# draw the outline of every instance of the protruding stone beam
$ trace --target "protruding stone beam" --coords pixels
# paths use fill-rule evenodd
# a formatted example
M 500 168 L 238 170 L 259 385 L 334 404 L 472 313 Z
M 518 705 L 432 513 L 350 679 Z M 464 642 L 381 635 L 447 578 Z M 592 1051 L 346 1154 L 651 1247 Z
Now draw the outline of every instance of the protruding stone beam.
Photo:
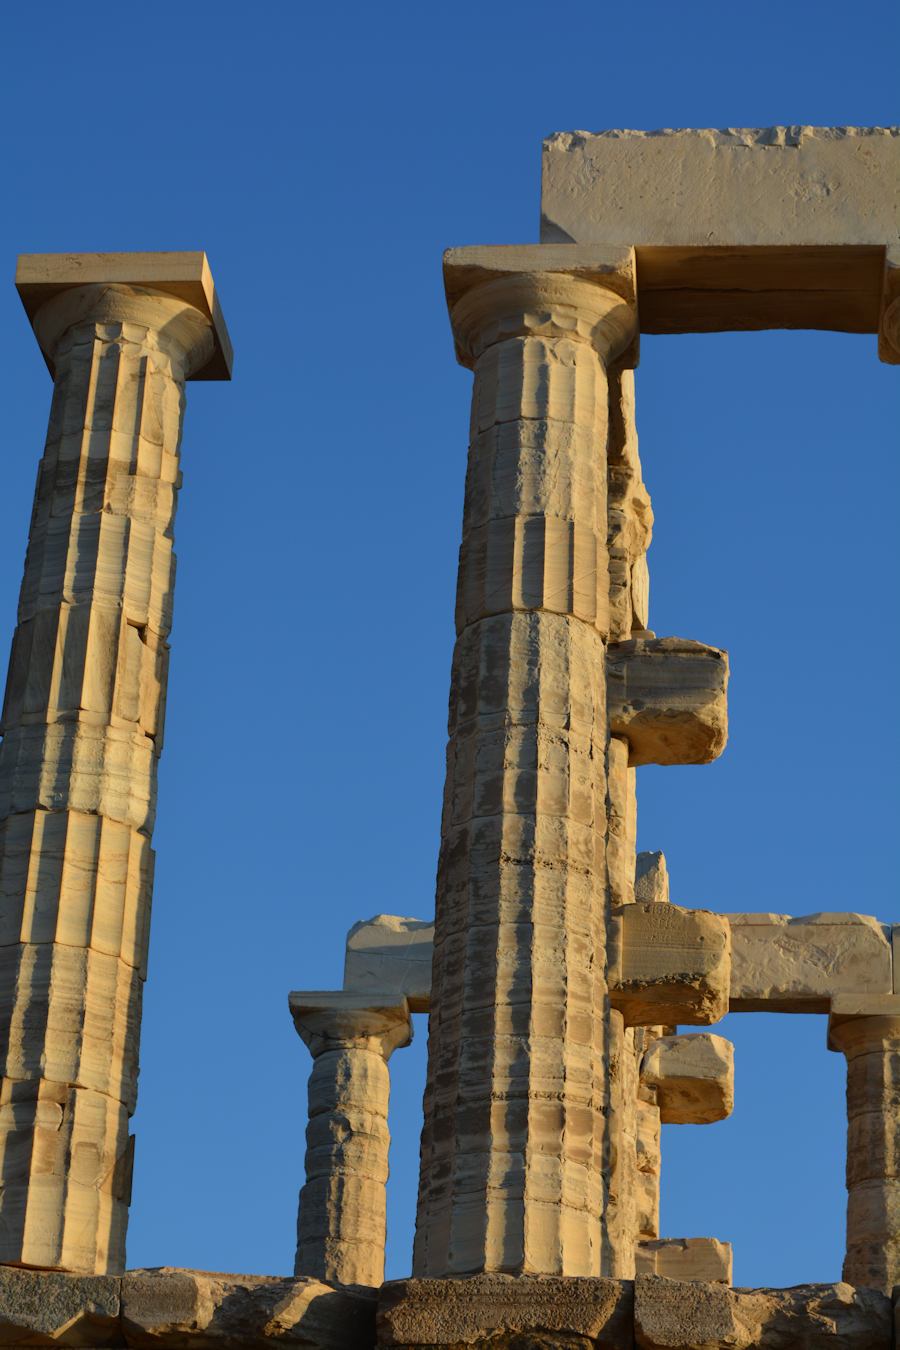
M 707 1237 L 693 1238 L 671 1238 L 644 1240 L 638 1243 L 636 1255 L 636 1272 L 638 1276 L 655 1275 L 666 1279 L 694 1283 L 721 1283 L 731 1286 L 733 1278 L 733 1254 L 731 1244 Z
M 622 1012 L 627 1026 L 665 1024 L 710 1025 L 727 1013 L 731 958 L 729 925 L 724 917 L 704 910 L 689 910 L 670 904 L 633 904 L 618 909 L 613 926 L 614 950 L 610 965 L 610 996 L 613 1007 Z
M 28 255 L 19 260 L 16 283 L 55 384 L 45 452 L 40 466 L 2 719 L 0 778 L 0 1261 L 102 1274 L 123 1269 L 131 1168 L 128 1120 L 135 1107 L 142 984 L 145 976 L 153 864 L 150 842 L 155 810 L 157 760 L 161 751 L 174 581 L 173 523 L 180 480 L 179 454 L 186 379 L 227 378 L 231 353 L 204 253 Z
M 889 1291 L 900 1282 L 900 1111 L 897 1106 L 900 1089 L 900 996 L 887 995 L 879 997 L 857 998 L 842 995 L 834 999 L 829 1020 L 828 1048 L 842 1052 L 847 1060 L 847 1101 L 848 1123 L 846 1178 L 848 1193 L 846 1251 L 842 1276 L 847 1283 Z
M 290 993 L 289 1004 L 295 1027 L 315 1059 L 309 1082 L 309 1121 L 307 1129 L 306 1180 L 300 1194 L 295 1274 L 350 1286 L 378 1286 L 383 1282 L 386 1229 L 386 1188 L 390 1137 L 387 1124 L 390 1084 L 387 1062 L 394 1050 L 408 1044 L 413 1036 L 408 1003 L 389 992 L 379 999 L 373 992 L 359 995 L 343 992 L 302 991 Z
M 732 940 L 732 969 L 729 1007 L 732 1012 L 829 1012 L 834 998 L 846 995 L 861 997 L 891 994 L 893 987 L 891 928 L 868 915 L 826 912 L 797 917 L 767 913 L 727 914 Z
M 611 732 L 628 740 L 631 765 L 709 763 L 721 754 L 727 741 L 727 709 L 728 653 L 701 643 L 678 638 L 637 638 L 609 646 L 607 665 L 607 683 Z
M 829 1012 L 833 997 L 847 995 L 867 996 L 891 993 L 897 981 L 891 945 L 900 945 L 892 928 L 871 916 L 848 913 L 825 913 L 796 917 L 767 913 L 743 913 L 717 916 L 728 923 L 731 937 L 731 971 L 729 981 L 729 1012 Z M 430 1005 L 433 925 L 423 920 L 381 915 L 355 925 L 348 936 L 344 988 L 358 992 L 391 989 L 408 998 L 413 1011 L 427 1011 Z M 645 904 L 668 903 L 669 880 L 664 855 L 657 853 L 639 853 L 635 885 L 636 899 Z M 703 911 L 677 909 L 682 915 Z
M 732 1042 L 723 1037 L 708 1032 L 659 1037 L 653 1042 L 642 1059 L 640 1075 L 641 1086 L 653 1093 L 663 1124 L 706 1124 L 723 1120 L 731 1114 L 734 1102 L 734 1048 Z

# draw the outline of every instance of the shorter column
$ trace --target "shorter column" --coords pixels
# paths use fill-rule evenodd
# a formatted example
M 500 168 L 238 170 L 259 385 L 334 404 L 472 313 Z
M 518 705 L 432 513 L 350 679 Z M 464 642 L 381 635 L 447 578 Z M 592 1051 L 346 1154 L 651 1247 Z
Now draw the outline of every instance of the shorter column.
M 900 997 L 888 995 L 865 999 L 835 998 L 829 1023 L 828 1046 L 845 1054 L 848 1068 L 847 1085 L 848 1131 L 846 1173 L 848 1195 L 846 1251 L 842 1278 L 852 1286 L 878 1288 L 889 1294 L 900 1281 L 900 1071 Z
M 301 991 L 288 996 L 295 1027 L 315 1059 L 309 1082 L 309 1122 L 307 1127 L 306 1180 L 300 1195 L 295 1273 L 342 1285 L 380 1286 L 383 1282 L 386 1229 L 386 1189 L 390 1137 L 387 1123 L 390 1081 L 387 1062 L 394 1050 L 411 1043 L 412 1027 L 407 999 L 390 994 Z

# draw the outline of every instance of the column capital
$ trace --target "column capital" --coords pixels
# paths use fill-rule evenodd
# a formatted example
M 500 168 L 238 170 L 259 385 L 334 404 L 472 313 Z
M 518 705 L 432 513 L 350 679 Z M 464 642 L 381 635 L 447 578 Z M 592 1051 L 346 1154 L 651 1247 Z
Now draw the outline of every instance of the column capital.
M 367 992 L 360 994 L 337 991 L 294 991 L 289 994 L 289 1006 L 296 1030 L 315 1058 L 328 1051 L 351 1048 L 372 1051 L 387 1061 L 395 1050 L 409 1044 L 413 1034 L 408 1002 L 394 992 Z
M 900 995 L 887 994 L 866 996 L 843 995 L 835 997 L 832 1001 L 828 1025 L 828 1049 L 844 1053 L 849 1058 L 868 1052 L 900 1048 Z
M 444 254 L 444 282 L 459 362 L 470 368 L 485 348 L 512 337 L 525 336 L 577 339 L 591 344 L 607 364 L 627 350 L 625 365 L 637 365 L 637 309 L 634 250 L 629 248 L 547 244 L 455 248 Z
M 188 377 L 196 379 L 230 379 L 233 353 L 206 254 L 200 251 L 61 254 L 24 254 L 17 259 L 16 286 L 51 374 L 55 373 L 55 348 L 62 333 L 77 322 L 136 322 L 170 334 L 188 353 Z

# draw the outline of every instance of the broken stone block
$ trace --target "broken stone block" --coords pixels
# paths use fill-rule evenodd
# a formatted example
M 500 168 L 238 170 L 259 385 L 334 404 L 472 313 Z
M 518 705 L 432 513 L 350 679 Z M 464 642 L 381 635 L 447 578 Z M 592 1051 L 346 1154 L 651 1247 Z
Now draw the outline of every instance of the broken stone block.
M 128 1347 L 162 1347 L 166 1350 L 188 1350 L 216 1347 L 231 1350 L 255 1350 L 275 1344 L 282 1348 L 309 1347 L 313 1350 L 364 1350 L 375 1345 L 375 1300 L 361 1292 L 337 1290 L 314 1279 L 232 1275 L 168 1268 L 128 1272 L 122 1279 L 122 1325 Z
M 611 731 L 628 739 L 631 765 L 708 763 L 721 754 L 727 739 L 727 706 L 728 656 L 723 650 L 680 638 L 636 638 L 609 646 L 607 654 L 608 711 Z
M 707 1124 L 724 1119 L 732 1112 L 734 1097 L 734 1045 L 726 1038 L 710 1033 L 695 1033 L 660 1037 L 653 1042 L 643 1058 L 641 1066 L 641 1085 L 654 1090 L 662 1124 Z
M 53 1344 L 97 1347 L 122 1344 L 119 1329 L 120 1283 L 118 1278 L 107 1276 L 75 1276 L 63 1273 L 22 1269 L 0 1266 L 0 1346 Z
M 635 901 L 649 903 L 666 903 L 670 901 L 669 878 L 665 855 L 662 851 L 644 852 L 637 853 L 635 873 Z
M 727 1013 L 730 976 L 730 930 L 726 919 L 709 911 L 685 909 L 671 904 L 635 904 L 622 907 L 613 918 L 610 974 L 612 1006 L 623 1013 L 627 1025 L 638 1026 L 669 1024 L 709 1025 Z
M 731 1010 L 738 1011 L 829 1012 L 833 998 L 844 995 L 876 995 L 892 993 L 893 974 L 890 929 L 872 917 L 850 913 L 820 913 L 799 917 L 768 913 L 728 914 L 732 941 Z
M 406 997 L 411 1012 L 427 1012 L 430 1001 L 434 922 L 383 914 L 354 924 L 347 936 L 344 973 L 344 989 L 354 993 L 394 991 L 400 997 Z
M 636 1251 L 636 1270 L 638 1275 L 656 1275 L 685 1282 L 720 1283 L 731 1285 L 733 1261 L 731 1245 L 712 1238 L 671 1238 L 639 1241 Z
M 688 1283 L 652 1276 L 638 1276 L 635 1282 L 635 1344 L 638 1350 L 892 1350 L 891 1302 L 888 1297 L 875 1289 L 858 1289 L 846 1284 L 802 1285 L 787 1289 L 730 1289 L 722 1283 Z
M 607 1350 L 630 1350 L 633 1345 L 632 1318 L 632 1284 L 628 1281 L 583 1277 L 519 1276 L 490 1274 L 458 1279 L 416 1279 L 388 1282 L 380 1290 L 378 1306 L 378 1346 L 416 1350 L 420 1347 L 454 1350 L 470 1346 L 511 1346 L 541 1350 L 575 1346 L 597 1346 Z

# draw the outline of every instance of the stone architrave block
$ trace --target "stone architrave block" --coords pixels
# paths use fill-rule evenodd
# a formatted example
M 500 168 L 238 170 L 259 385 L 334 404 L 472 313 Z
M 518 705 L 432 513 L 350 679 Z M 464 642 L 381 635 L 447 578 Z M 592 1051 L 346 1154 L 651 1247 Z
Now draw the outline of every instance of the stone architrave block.
M 710 1032 L 659 1037 L 652 1042 L 641 1063 L 641 1086 L 654 1090 L 662 1124 L 705 1124 L 723 1120 L 732 1113 L 734 1098 L 734 1048 L 731 1041 Z
M 641 329 L 646 333 L 778 328 L 813 328 L 879 333 L 882 360 L 900 361 L 900 306 L 891 308 L 890 261 L 900 230 L 900 128 L 786 127 L 556 133 L 544 145 L 541 239 L 555 248 L 593 245 L 613 249 L 626 241 L 635 246 Z
M 638 1350 L 874 1350 L 892 1350 L 891 1298 L 875 1289 L 853 1287 L 847 1284 L 801 1285 L 786 1289 L 731 1289 L 723 1283 L 680 1282 L 655 1276 L 638 1275 L 635 1281 L 634 1343 Z
M 108 1276 L 76 1276 L 64 1273 L 21 1269 L 0 1266 L 0 1346 L 57 1344 L 68 1346 L 98 1347 L 122 1344 L 119 1326 L 120 1304 L 120 1279 Z
M 728 658 L 725 652 L 702 643 L 678 638 L 638 638 L 610 645 L 607 655 L 608 709 L 611 733 L 626 738 L 629 744 L 631 765 L 709 763 L 721 754 L 727 739 L 727 710 Z
M 434 923 L 413 918 L 383 914 L 353 925 L 347 936 L 344 972 L 344 991 L 356 993 L 395 991 L 398 997 L 406 997 L 411 1012 L 426 1012 L 430 1004 Z
M 544 142 L 541 239 L 545 242 L 577 241 L 664 247 L 692 244 L 706 249 L 745 246 L 891 244 L 900 235 L 900 129 L 893 127 L 790 127 L 762 128 L 579 131 L 555 133 Z
M 892 993 L 893 981 L 891 934 L 888 927 L 873 917 L 851 913 L 820 913 L 794 918 L 781 914 L 753 913 L 727 915 L 731 929 L 732 959 L 730 1006 L 732 1011 L 828 1012 L 834 998 L 845 995 L 865 997 Z
M 413 1279 L 389 1282 L 380 1290 L 378 1306 L 378 1347 L 429 1348 L 437 1350 L 459 1350 L 465 1346 L 502 1346 L 543 1347 L 592 1345 L 605 1350 L 633 1350 L 632 1286 L 629 1281 L 584 1277 L 520 1276 L 485 1274 L 455 1279 Z
M 637 854 L 635 873 L 635 900 L 647 903 L 667 903 L 670 899 L 669 877 L 665 855 L 662 851 L 644 851 Z
M 636 1271 L 638 1275 L 656 1275 L 672 1280 L 697 1283 L 722 1283 L 730 1286 L 732 1282 L 733 1256 L 731 1244 L 712 1238 L 674 1238 L 639 1241 L 636 1250 Z
M 126 1346 L 178 1350 L 182 1347 L 219 1347 L 237 1350 L 258 1350 L 275 1344 L 288 1350 L 301 1347 L 313 1350 L 347 1350 L 374 1346 L 375 1301 L 360 1291 L 337 1290 L 315 1279 L 235 1275 L 164 1268 L 157 1270 L 128 1272 L 122 1279 L 122 1323 Z
M 720 1019 L 727 1012 L 731 962 L 729 925 L 724 917 L 707 911 L 686 909 L 669 903 L 649 904 L 637 903 L 619 908 L 613 923 L 614 958 L 610 961 L 611 1005 L 623 1013 L 627 1025 L 708 1025 Z

